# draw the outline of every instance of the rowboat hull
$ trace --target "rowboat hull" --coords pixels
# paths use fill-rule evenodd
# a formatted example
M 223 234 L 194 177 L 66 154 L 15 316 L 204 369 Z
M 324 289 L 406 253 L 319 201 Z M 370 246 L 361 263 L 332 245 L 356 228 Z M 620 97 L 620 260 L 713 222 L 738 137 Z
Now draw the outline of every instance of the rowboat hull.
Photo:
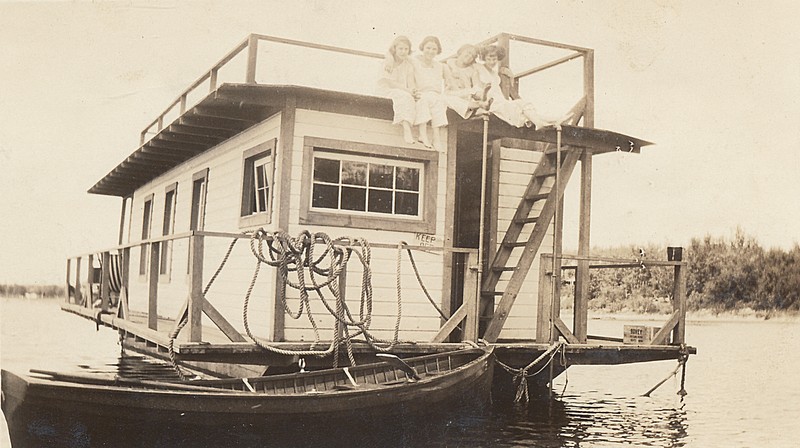
M 81 416 L 85 424 L 113 425 L 123 420 L 156 422 L 160 424 L 253 427 L 261 429 L 293 427 L 322 429 L 342 425 L 370 425 L 376 422 L 417 420 L 461 408 L 479 406 L 488 400 L 491 388 L 493 365 L 492 350 L 468 349 L 453 353 L 450 362 L 461 365 L 421 373 L 419 381 L 411 382 L 385 363 L 352 367 L 346 373 L 346 379 L 339 381 L 344 369 L 289 375 L 252 379 L 246 390 L 222 390 L 202 382 L 192 383 L 197 390 L 176 390 L 114 385 L 87 384 L 50 378 L 40 378 L 2 370 L 3 408 L 10 427 L 27 427 L 31 419 L 47 415 Z M 425 365 L 443 364 L 448 353 L 408 359 L 412 366 L 420 358 Z M 286 384 L 294 384 L 290 391 L 286 389 Z M 416 371 L 422 370 L 418 361 Z

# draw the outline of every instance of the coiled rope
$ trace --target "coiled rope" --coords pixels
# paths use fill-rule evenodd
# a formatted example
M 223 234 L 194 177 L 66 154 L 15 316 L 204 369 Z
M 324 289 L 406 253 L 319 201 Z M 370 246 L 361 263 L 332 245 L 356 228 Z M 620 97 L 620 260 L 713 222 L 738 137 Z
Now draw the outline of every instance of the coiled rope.
M 245 295 L 243 310 L 243 317 L 246 334 L 258 347 L 279 354 L 294 356 L 334 356 L 333 366 L 338 367 L 339 349 L 342 344 L 346 347 L 348 359 L 351 365 L 355 365 L 352 342 L 355 337 L 363 336 L 367 344 L 376 351 L 385 352 L 391 350 L 399 342 L 399 332 L 402 313 L 402 300 L 400 284 L 400 255 L 405 242 L 398 246 L 397 267 L 397 312 L 392 340 L 381 340 L 368 331 L 372 321 L 373 297 L 371 278 L 371 250 L 368 242 L 362 238 L 331 238 L 323 233 L 302 232 L 295 238 L 282 231 L 268 232 L 259 228 L 252 236 L 250 242 L 251 251 L 257 260 L 252 279 Z M 280 277 L 278 294 L 286 312 L 292 319 L 299 319 L 305 314 L 314 332 L 314 341 L 310 350 L 290 350 L 279 348 L 255 336 L 251 331 L 248 318 L 250 298 L 258 277 L 262 263 L 277 269 Z M 345 273 L 353 253 L 361 264 L 362 275 L 357 319 L 340 293 L 346 285 L 340 284 L 340 274 Z M 330 315 L 334 317 L 336 324 L 329 346 L 323 350 L 314 349 L 320 342 L 319 329 L 311 311 L 309 291 L 314 291 Z M 287 301 L 287 286 L 299 291 L 300 297 L 298 310 L 292 310 Z M 324 249 L 318 257 L 313 254 L 316 244 L 322 244 Z M 324 289 L 333 296 L 333 304 L 325 297 Z
M 513 376 L 512 381 L 517 384 L 517 388 L 515 396 L 514 403 L 527 403 L 530 401 L 528 387 L 528 383 L 527 379 L 535 376 L 540 373 L 553 362 L 554 357 L 560 352 L 562 352 L 562 358 L 565 356 L 563 352 L 564 342 L 558 341 L 553 344 L 543 353 L 523 368 L 517 369 L 509 366 L 495 359 L 495 362 L 506 371 Z M 527 373 L 545 359 L 549 359 L 538 370 L 533 373 Z

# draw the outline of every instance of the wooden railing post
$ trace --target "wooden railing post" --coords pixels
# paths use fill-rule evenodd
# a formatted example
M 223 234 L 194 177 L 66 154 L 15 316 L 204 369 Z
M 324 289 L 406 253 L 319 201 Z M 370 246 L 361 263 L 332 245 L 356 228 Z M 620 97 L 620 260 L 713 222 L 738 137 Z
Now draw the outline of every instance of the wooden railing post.
M 69 258 L 67 259 L 66 270 L 66 278 L 65 293 L 65 297 L 66 303 L 70 303 L 70 293 L 69 289 L 70 287 L 71 259 Z
M 463 300 L 467 310 L 463 335 L 463 340 L 477 341 L 479 329 L 479 284 L 478 286 L 479 277 L 477 267 L 472 265 L 476 261 L 470 252 L 465 254 L 464 274 Z
M 129 319 L 129 307 L 128 309 L 129 301 L 128 292 L 129 288 L 130 268 L 130 257 L 131 247 L 125 247 L 122 251 L 121 255 L 122 259 L 121 262 L 122 269 L 121 276 L 121 287 L 119 295 L 119 302 L 118 307 L 123 311 L 122 315 L 125 319 Z
M 216 89 L 217 88 L 218 76 L 218 70 L 216 67 L 211 70 L 210 74 L 209 87 L 209 93 L 213 93 Z
M 109 310 L 110 300 L 110 285 L 111 261 L 110 252 L 107 251 L 102 253 L 101 258 L 102 259 L 101 276 L 100 292 L 101 308 L 104 312 Z
M 248 38 L 248 45 L 246 77 L 246 83 L 251 84 L 256 84 L 256 64 L 257 60 L 258 40 L 257 36 L 251 34 Z
M 588 325 L 588 306 L 590 290 L 590 272 L 588 258 L 590 254 L 591 193 L 592 187 L 592 153 L 585 150 L 581 157 L 581 181 L 579 227 L 578 260 L 576 269 L 574 307 L 574 334 L 581 343 L 587 343 Z
M 85 301 L 85 306 L 92 309 L 94 300 L 93 292 L 94 274 L 94 268 L 93 266 L 94 258 L 93 254 L 88 256 L 87 283 L 87 287 L 88 297 Z
M 536 329 L 536 343 L 549 343 L 553 341 L 554 330 L 552 318 L 552 294 L 551 281 L 549 274 L 552 264 L 552 256 L 548 254 L 542 254 L 540 258 L 539 273 L 538 294 L 537 320 Z
M 150 243 L 149 287 L 148 294 L 148 328 L 155 330 L 158 330 L 158 291 L 160 251 L 160 246 L 159 242 Z
M 77 256 L 76 261 L 75 287 L 75 300 L 76 304 L 80 305 L 83 299 L 81 289 L 81 266 L 82 258 Z
M 203 270 L 204 248 L 204 236 L 200 235 L 192 235 L 190 238 L 190 258 L 189 262 L 191 266 L 189 277 L 190 291 L 188 309 L 189 337 L 190 342 L 202 342 L 202 314 L 204 298 L 203 289 Z

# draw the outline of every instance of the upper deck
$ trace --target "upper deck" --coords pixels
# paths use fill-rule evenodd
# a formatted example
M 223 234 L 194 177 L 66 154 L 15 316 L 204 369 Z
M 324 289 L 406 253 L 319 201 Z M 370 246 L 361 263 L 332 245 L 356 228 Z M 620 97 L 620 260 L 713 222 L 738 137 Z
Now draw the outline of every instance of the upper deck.
M 141 132 L 139 147 L 90 189 L 90 193 L 125 197 L 131 195 L 135 189 L 171 169 L 244 131 L 290 105 L 297 108 L 323 111 L 388 120 L 392 117 L 391 100 L 373 95 L 374 75 L 382 54 L 252 34 L 196 80 Z M 531 100 L 559 111 L 571 110 L 575 115 L 575 126 L 565 128 L 562 136 L 564 145 L 587 148 L 594 153 L 616 151 L 637 152 L 649 142 L 615 132 L 594 129 L 594 52 L 590 49 L 502 33 L 476 45 L 495 44 L 507 48 L 508 55 L 502 63 L 513 61 L 515 87 Z M 513 127 L 492 116 L 488 129 L 490 139 L 501 137 L 556 143 L 555 129 L 533 130 Z M 482 133 L 481 124 L 475 121 L 465 121 L 451 112 L 450 125 L 466 132 Z M 313 63 L 314 67 L 302 67 L 292 60 Z

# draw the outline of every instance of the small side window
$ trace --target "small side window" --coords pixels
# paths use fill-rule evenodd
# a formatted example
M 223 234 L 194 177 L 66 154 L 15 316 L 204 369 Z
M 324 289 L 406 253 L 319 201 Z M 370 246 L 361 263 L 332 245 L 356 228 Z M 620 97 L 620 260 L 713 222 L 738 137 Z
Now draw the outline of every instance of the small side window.
M 272 207 L 274 190 L 274 161 L 276 140 L 274 139 L 268 142 L 247 150 L 243 154 L 242 198 L 240 212 L 240 227 L 248 227 L 264 225 L 271 222 Z

